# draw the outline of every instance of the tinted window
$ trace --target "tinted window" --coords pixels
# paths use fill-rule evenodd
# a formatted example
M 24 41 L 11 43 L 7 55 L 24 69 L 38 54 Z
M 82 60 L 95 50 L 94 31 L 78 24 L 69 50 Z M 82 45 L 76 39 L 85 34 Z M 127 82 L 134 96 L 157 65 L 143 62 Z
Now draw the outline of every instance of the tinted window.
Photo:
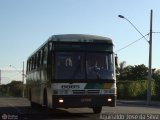
M 113 61 L 112 54 L 106 53 L 88 53 L 86 57 L 86 66 L 87 78 L 90 79 L 108 79 L 112 77 L 113 69 Z
M 84 58 L 84 54 L 79 52 L 57 52 L 56 55 L 56 79 L 84 79 L 85 77 L 85 73 L 84 66 L 85 68 L 84 64 L 85 66 Z
M 56 55 L 56 79 L 110 79 L 112 78 L 113 70 L 113 55 L 110 53 L 90 53 L 72 52 L 57 52 Z

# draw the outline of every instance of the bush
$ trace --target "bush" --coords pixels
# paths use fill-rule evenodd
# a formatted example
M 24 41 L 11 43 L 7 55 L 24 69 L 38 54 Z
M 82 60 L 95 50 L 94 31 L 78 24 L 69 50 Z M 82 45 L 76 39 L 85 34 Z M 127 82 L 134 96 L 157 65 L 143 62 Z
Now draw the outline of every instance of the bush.
M 25 89 L 25 85 L 23 85 L 23 83 L 20 81 L 13 81 L 10 83 L 5 85 L 1 85 L 0 88 L 0 97 L 21 97 L 22 95 L 23 86 L 24 86 Z
M 133 99 L 142 100 L 147 99 L 147 81 L 145 80 L 140 80 L 136 81 L 123 81 L 117 82 L 117 98 L 120 99 Z M 151 91 L 152 97 L 154 97 L 156 93 L 155 90 L 155 82 L 156 81 L 152 80 L 151 89 L 152 87 Z

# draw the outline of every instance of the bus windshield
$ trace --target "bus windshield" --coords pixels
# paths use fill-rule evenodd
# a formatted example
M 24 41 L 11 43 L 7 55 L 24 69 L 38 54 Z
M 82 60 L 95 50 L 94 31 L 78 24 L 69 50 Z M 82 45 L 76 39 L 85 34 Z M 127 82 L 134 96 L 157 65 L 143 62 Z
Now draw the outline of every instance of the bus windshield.
M 112 76 L 111 76 L 113 72 L 113 61 L 112 54 L 106 53 L 88 53 L 86 56 L 86 66 L 87 78 L 90 79 L 111 79 Z
M 79 52 L 57 52 L 55 58 L 56 56 L 56 79 L 84 79 L 85 77 L 85 71 L 84 62 L 85 64 L 84 58 L 84 54 Z
M 56 52 L 55 58 L 56 64 L 56 79 L 72 79 L 70 80 L 77 79 L 81 80 L 88 79 L 110 79 L 112 78 L 113 68 L 113 57 L 112 53 L 106 53 L 108 52 L 103 53 L 97 52 L 86 53 L 80 52 Z

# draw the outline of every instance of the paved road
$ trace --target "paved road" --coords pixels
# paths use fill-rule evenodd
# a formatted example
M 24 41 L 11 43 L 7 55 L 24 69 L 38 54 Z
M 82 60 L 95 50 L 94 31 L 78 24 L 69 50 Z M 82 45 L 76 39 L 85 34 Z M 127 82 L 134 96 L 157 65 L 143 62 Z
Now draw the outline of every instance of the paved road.
M 160 106 L 153 106 L 141 105 L 129 104 L 121 102 L 119 102 L 117 103 L 117 107 L 103 107 L 102 113 L 100 114 L 93 114 L 92 110 L 88 108 L 61 109 L 54 110 L 35 108 L 34 109 L 30 107 L 30 104 L 28 100 L 24 98 L 0 98 L 0 120 L 3 118 L 8 117 L 11 119 L 26 119 L 26 120 L 30 119 L 49 120 L 92 120 L 99 120 L 100 116 L 101 115 L 115 114 L 113 115 L 121 114 L 150 114 L 160 114 Z M 156 116 L 155 115 L 154 119 L 158 118 L 160 120 L 160 115 Z

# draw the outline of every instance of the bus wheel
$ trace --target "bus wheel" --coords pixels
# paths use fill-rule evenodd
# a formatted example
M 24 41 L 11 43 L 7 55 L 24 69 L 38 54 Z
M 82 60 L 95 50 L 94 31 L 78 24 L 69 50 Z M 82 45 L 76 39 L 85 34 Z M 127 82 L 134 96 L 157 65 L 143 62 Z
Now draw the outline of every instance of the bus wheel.
M 33 108 L 36 106 L 34 102 L 32 102 L 32 98 L 31 87 L 29 90 L 29 98 L 32 109 Z
M 100 113 L 102 109 L 102 107 L 93 107 L 93 112 L 96 114 Z
M 43 95 L 43 104 L 46 108 L 48 104 L 47 97 L 47 91 L 45 87 Z
M 30 101 L 32 100 L 31 89 L 30 87 L 28 97 Z
M 41 108 L 41 105 L 37 103 L 31 101 L 31 108 L 36 108 L 34 109 L 39 108 L 37 109 Z
M 31 101 L 30 104 L 31 102 L 31 107 L 34 108 L 38 107 L 37 106 L 36 103 L 35 103 Z

